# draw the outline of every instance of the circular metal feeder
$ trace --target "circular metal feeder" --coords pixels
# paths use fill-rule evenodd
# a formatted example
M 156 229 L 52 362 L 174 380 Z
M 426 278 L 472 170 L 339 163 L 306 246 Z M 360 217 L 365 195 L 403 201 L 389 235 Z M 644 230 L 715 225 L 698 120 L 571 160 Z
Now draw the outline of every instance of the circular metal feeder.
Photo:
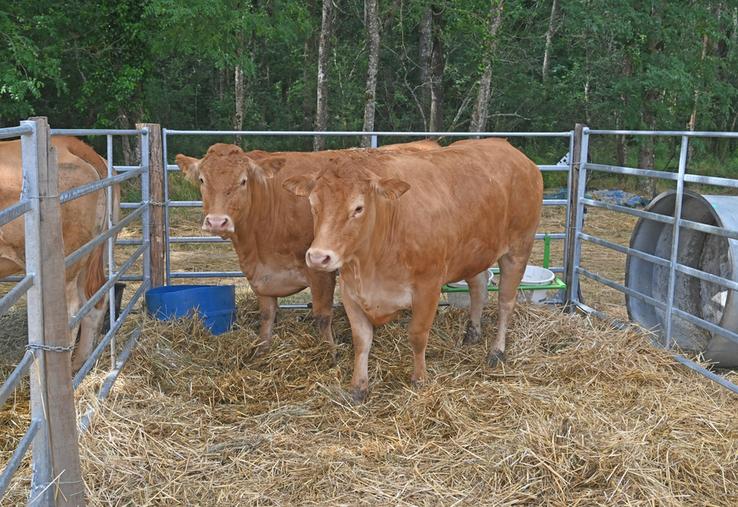
M 674 307 L 738 333 L 738 297 L 734 291 L 676 271 Z M 738 281 L 738 241 L 681 227 L 679 235 L 678 263 L 731 280 Z M 699 353 L 722 367 L 738 367 L 738 345 L 718 334 L 709 332 L 677 316 L 673 316 L 672 333 L 675 344 L 683 350 Z M 708 196 L 685 190 L 682 208 L 682 218 L 688 220 L 738 231 L 738 196 Z M 629 255 L 626 262 L 625 283 L 627 287 L 665 303 L 668 289 L 669 269 Z M 670 259 L 673 225 L 639 218 L 631 237 L 630 247 L 665 259 Z M 665 319 L 664 311 L 637 298 L 626 295 L 626 305 L 630 319 L 649 329 L 663 329 Z M 677 194 L 673 190 L 659 194 L 645 210 L 664 215 L 673 216 Z

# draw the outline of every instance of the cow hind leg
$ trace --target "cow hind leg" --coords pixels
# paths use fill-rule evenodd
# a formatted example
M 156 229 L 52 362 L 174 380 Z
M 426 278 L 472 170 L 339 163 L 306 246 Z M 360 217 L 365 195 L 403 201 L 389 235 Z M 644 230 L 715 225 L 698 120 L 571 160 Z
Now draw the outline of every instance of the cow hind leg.
M 463 339 L 463 345 L 475 344 L 479 342 L 481 337 L 481 319 L 483 310 L 489 298 L 487 285 L 488 279 L 487 271 L 486 270 L 466 280 L 469 288 L 470 304 L 470 316 Z
M 254 354 L 257 358 L 267 353 L 271 348 L 273 328 L 278 307 L 277 298 L 268 296 L 258 296 L 258 301 L 260 313 L 260 326 L 258 343 Z
M 528 259 L 529 253 L 522 255 L 515 255 L 508 253 L 499 259 L 499 264 L 501 273 L 500 278 L 498 306 L 498 327 L 496 339 L 491 345 L 487 359 L 487 363 L 492 367 L 496 366 L 499 362 L 504 361 L 505 355 L 506 336 L 507 328 L 515 306 L 517 291 L 523 276 Z
M 78 370 L 88 359 L 95 345 L 96 340 L 100 334 L 105 316 L 107 307 L 104 303 L 108 302 L 106 297 L 103 298 L 102 307 L 93 307 L 81 321 L 79 337 L 77 344 L 74 351 L 72 366 L 74 371 Z
M 65 289 L 68 317 L 70 319 L 79 312 L 82 305 L 82 299 L 80 296 L 77 279 L 80 275 L 78 274 L 74 279 L 66 281 Z M 74 347 L 72 352 L 71 359 L 72 371 L 76 372 L 86 359 L 80 351 L 78 342 L 81 340 L 82 330 L 81 321 L 69 331 L 69 345 Z

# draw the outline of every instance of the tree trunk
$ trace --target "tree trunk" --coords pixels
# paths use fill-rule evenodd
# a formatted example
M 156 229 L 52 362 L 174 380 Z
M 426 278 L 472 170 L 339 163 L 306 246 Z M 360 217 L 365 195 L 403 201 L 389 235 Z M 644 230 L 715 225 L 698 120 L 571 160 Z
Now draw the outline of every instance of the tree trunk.
M 133 143 L 131 142 L 133 138 L 130 136 L 120 136 L 121 142 L 123 161 L 123 165 L 132 165 L 137 164 L 140 159 L 139 150 L 139 146 L 137 142 Z M 118 119 L 120 128 L 125 129 L 133 128 L 130 126 L 136 122 L 131 123 L 126 112 L 121 110 L 120 110 Z
M 501 24 L 504 5 L 504 0 L 493 1 L 490 15 L 489 34 L 489 39 L 487 47 L 487 52 L 483 74 L 480 80 L 477 100 L 473 111 L 471 120 L 470 131 L 477 132 L 485 131 L 488 115 L 489 101 L 491 88 L 492 70 L 492 60 L 497 44 L 497 35 Z
M 694 131 L 696 126 L 696 120 L 697 116 L 699 99 L 700 93 L 699 84 L 695 87 L 694 94 L 694 98 L 692 111 L 689 120 L 688 124 L 688 128 L 690 131 Z M 704 34 L 702 42 L 702 48 L 700 61 L 700 65 L 702 65 L 705 59 L 708 47 L 709 41 L 708 35 Z M 703 73 L 701 70 L 698 74 L 698 77 L 702 77 Z
M 689 131 L 695 131 L 700 97 L 700 87 L 702 83 L 704 75 L 703 66 L 706 56 L 709 43 L 709 38 L 707 34 L 703 35 L 700 63 L 700 70 L 698 73 L 698 82 L 695 87 L 693 101 L 693 106 L 687 126 Z M 690 143 L 688 149 L 688 155 L 687 159 L 691 160 L 693 152 L 694 143 Z
M 234 130 L 242 130 L 243 126 L 244 116 L 245 99 L 244 78 L 243 68 L 241 64 L 236 64 L 234 71 L 234 89 L 235 111 L 233 121 L 233 126 Z
M 553 0 L 551 10 L 546 38 L 542 69 L 542 80 L 545 84 L 548 76 L 550 65 L 550 56 L 553 36 L 554 36 L 556 28 L 555 21 L 557 16 L 558 6 L 558 0 Z
M 432 43 L 430 87 L 431 98 L 429 114 L 429 131 L 443 131 L 443 116 L 444 94 L 443 82 L 445 69 L 445 55 L 442 35 L 443 29 L 443 22 L 442 15 L 443 11 L 439 9 L 438 11 L 432 11 Z
M 314 116 L 314 103 L 315 92 L 312 88 L 312 73 L 310 64 L 313 60 L 314 56 L 314 36 L 309 36 L 304 43 L 303 56 L 303 100 L 302 104 L 303 120 L 303 130 L 311 130 Z
M 655 161 L 655 138 L 652 136 L 644 136 L 639 149 L 639 163 L 638 167 L 642 169 L 653 169 Z M 656 126 L 656 117 L 653 111 L 652 103 L 658 98 L 658 93 L 652 90 L 646 93 L 643 115 L 643 119 L 646 129 L 651 130 L 655 130 Z M 647 195 L 651 198 L 656 197 L 656 184 L 657 180 L 654 178 L 648 178 Z
M 332 29 L 333 7 L 332 0 L 322 0 L 321 30 L 319 40 L 318 59 L 316 112 L 315 123 L 315 131 L 323 131 L 327 130 L 328 108 L 327 100 L 328 96 L 328 69 L 330 49 L 330 43 L 332 35 Z M 313 148 L 315 152 L 325 148 L 325 136 L 315 136 L 313 142 Z
M 432 77 L 433 35 L 433 16 L 432 7 L 428 6 L 423 12 L 419 29 L 420 33 L 419 42 L 419 62 L 420 72 L 421 94 L 420 102 L 424 129 L 427 131 L 429 127 L 430 106 L 432 91 Z
M 363 131 L 370 131 L 374 130 L 376 103 L 376 89 L 379 58 L 380 32 L 378 12 L 378 0 L 366 0 L 367 18 L 367 29 L 369 52 L 368 66 L 366 86 L 366 100 L 364 114 Z M 371 146 L 371 136 L 363 136 L 361 144 L 362 148 Z

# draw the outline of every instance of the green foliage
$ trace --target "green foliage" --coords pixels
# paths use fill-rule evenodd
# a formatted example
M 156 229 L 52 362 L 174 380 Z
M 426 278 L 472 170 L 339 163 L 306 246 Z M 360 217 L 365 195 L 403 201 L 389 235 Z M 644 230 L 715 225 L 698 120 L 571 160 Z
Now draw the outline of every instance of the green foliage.
M 735 130 L 738 114 L 738 36 L 734 21 L 738 0 L 699 2 L 680 0 L 560 0 L 550 51 L 550 71 L 545 81 L 541 74 L 551 10 L 551 0 L 506 0 L 494 51 L 488 55 L 490 7 L 489 0 L 421 0 L 405 2 L 380 1 L 381 48 L 377 93 L 376 130 L 425 130 L 429 122 L 420 79 L 420 22 L 429 5 L 434 11 L 434 32 L 443 46 L 442 127 L 447 130 L 467 131 L 486 57 L 491 61 L 493 74 L 488 130 L 570 130 L 577 121 L 595 127 L 685 129 L 694 108 L 698 130 Z M 46 114 L 54 126 L 129 127 L 135 122 L 154 121 L 170 128 L 225 129 L 232 127 L 235 108 L 234 67 L 244 69 L 244 128 L 263 130 L 311 130 L 315 113 L 316 64 L 321 11 L 318 0 L 67 0 L 19 0 L 0 7 L 0 124 L 13 124 L 30 114 Z M 367 55 L 363 0 L 337 1 L 329 73 L 329 130 L 359 129 L 362 125 Z M 239 140 L 246 146 L 268 149 L 310 149 L 310 138 L 264 138 Z M 521 145 L 535 158 L 551 163 L 564 154 L 567 147 L 525 140 Z M 181 138 L 172 149 L 201 155 L 213 138 Z M 715 147 L 714 160 L 735 158 L 736 143 Z M 356 138 L 329 139 L 329 147 L 356 145 Z M 637 164 L 638 144 L 627 145 L 627 157 Z M 602 148 L 612 156 L 615 146 Z

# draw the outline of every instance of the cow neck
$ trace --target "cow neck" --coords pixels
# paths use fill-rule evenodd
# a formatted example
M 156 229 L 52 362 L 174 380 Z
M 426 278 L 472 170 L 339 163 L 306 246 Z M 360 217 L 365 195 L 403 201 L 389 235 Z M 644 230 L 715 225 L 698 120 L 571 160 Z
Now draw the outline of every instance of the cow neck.
M 244 271 L 248 278 L 254 275 L 257 264 L 265 262 L 263 246 L 272 238 L 276 229 L 271 218 L 280 214 L 278 199 L 274 199 L 273 185 L 269 182 L 250 185 L 249 195 L 250 205 L 248 211 L 237 224 L 234 237 L 237 247 L 242 254 L 246 264 Z

